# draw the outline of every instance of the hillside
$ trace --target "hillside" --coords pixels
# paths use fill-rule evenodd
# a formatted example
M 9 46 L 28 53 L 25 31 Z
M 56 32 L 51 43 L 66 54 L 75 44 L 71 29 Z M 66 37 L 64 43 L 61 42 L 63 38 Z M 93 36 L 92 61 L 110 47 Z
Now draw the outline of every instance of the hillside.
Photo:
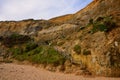
M 69 14 L 65 15 L 53 18 L 49 20 L 49 21 L 57 23 L 62 23 L 62 24 L 72 18 L 74 14 Z
M 81 75 L 92 75 L 105 76 L 120 77 L 120 23 L 120 0 L 95 0 L 92 2 L 87 6 L 81 10 L 73 14 L 66 15 L 50 19 L 51 20 L 32 20 L 32 19 L 20 21 L 10 21 L 0 22 L 0 56 L 3 56 L 2 60 L 3 59 L 16 59 L 22 61 L 26 61 L 26 60 L 30 62 L 40 64 L 44 64 L 47 69 L 52 71 L 56 71 L 58 69 L 63 72 L 68 73 L 75 73 Z

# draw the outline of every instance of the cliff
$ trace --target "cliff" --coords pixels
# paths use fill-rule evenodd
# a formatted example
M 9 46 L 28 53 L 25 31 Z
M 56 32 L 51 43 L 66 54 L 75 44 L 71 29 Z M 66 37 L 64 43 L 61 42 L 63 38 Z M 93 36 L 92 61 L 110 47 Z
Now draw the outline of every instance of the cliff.
M 28 36 L 32 38 L 39 46 L 43 45 L 52 47 L 57 51 L 61 53 L 65 56 L 67 56 L 68 62 L 67 60 L 64 64 L 64 70 L 66 70 L 66 72 L 76 72 L 75 68 L 72 64 L 78 64 L 75 66 L 79 66 L 76 71 L 80 71 L 79 74 L 84 69 L 88 72 L 93 75 L 108 76 L 116 76 L 120 77 L 120 26 L 120 0 L 94 0 L 94 1 L 84 8 L 76 13 L 62 16 L 50 19 L 51 20 L 32 20 L 14 21 L 10 21 L 0 22 L 0 36 L 3 37 L 8 36 L 14 33 L 15 33 Z

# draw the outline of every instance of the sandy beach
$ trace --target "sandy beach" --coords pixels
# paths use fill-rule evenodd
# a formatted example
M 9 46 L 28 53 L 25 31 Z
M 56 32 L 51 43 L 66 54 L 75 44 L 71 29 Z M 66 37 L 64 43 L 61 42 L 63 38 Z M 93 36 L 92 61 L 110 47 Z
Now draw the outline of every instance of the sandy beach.
M 98 77 L 91 77 L 77 76 L 73 74 L 67 74 L 55 72 L 46 71 L 46 70 L 34 67 L 35 66 L 25 65 L 20 65 L 12 63 L 1 63 L 0 66 L 0 80 L 120 80 L 120 78 L 114 78 Z

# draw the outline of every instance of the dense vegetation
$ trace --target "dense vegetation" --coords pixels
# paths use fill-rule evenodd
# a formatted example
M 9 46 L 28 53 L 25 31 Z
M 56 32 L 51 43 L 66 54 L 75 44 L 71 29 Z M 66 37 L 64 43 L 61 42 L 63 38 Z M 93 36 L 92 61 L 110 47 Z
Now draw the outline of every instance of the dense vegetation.
M 8 47 L 12 47 L 13 45 L 17 45 L 25 43 L 32 40 L 29 36 L 17 34 L 18 33 L 14 33 L 10 35 L 5 37 L 1 36 L 1 40 L 0 40 L 2 43 L 4 45 Z
M 47 64 L 61 65 L 64 64 L 65 60 L 65 58 L 61 55 L 53 48 L 49 46 L 37 46 L 35 49 L 34 44 L 32 47 L 30 44 L 29 49 L 28 51 L 28 45 L 26 45 L 24 50 L 24 48 L 10 48 L 10 50 L 9 51 L 13 53 L 12 56 L 14 58 L 20 61 L 28 60 L 29 61 L 34 63 Z
M 116 25 L 114 21 L 111 19 L 113 19 L 112 16 L 108 16 L 104 17 L 98 17 L 95 21 L 92 19 L 89 20 L 89 24 L 92 25 L 93 25 L 93 27 L 91 31 L 91 33 L 94 33 L 98 31 L 108 32 L 109 31 L 115 27 L 116 27 Z
M 13 34 L 12 34 L 6 37 L 0 37 L 0 42 L 1 40 L 2 44 L 8 48 L 7 53 L 11 54 L 10 56 L 14 59 L 21 61 L 22 61 L 26 60 L 31 62 L 33 63 L 46 64 L 52 64 L 56 66 L 59 65 L 63 65 L 66 59 L 57 51 L 51 46 L 44 44 L 39 45 L 36 43 L 35 43 L 34 39 L 32 39 L 28 36 L 22 35 L 15 33 Z

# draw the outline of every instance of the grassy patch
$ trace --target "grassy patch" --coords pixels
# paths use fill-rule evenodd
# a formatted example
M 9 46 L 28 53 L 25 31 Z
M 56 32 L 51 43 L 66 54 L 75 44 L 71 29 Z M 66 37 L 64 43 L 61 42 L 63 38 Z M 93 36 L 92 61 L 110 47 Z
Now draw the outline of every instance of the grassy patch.
M 46 64 L 53 64 L 57 66 L 57 65 L 61 65 L 64 64 L 65 60 L 65 58 L 53 48 L 48 46 L 37 46 L 37 47 L 33 49 L 33 48 L 27 52 L 22 49 L 16 48 L 12 48 L 11 51 L 13 54 L 12 56 L 14 56 L 12 57 L 18 60 L 21 61 L 27 60 L 33 63 Z
M 48 64 L 52 64 L 56 65 L 63 64 L 64 63 L 64 59 L 63 56 L 62 56 L 56 51 L 52 48 L 48 48 L 46 49 L 40 50 L 42 51 L 37 54 L 32 56 L 31 61 L 37 63 Z

